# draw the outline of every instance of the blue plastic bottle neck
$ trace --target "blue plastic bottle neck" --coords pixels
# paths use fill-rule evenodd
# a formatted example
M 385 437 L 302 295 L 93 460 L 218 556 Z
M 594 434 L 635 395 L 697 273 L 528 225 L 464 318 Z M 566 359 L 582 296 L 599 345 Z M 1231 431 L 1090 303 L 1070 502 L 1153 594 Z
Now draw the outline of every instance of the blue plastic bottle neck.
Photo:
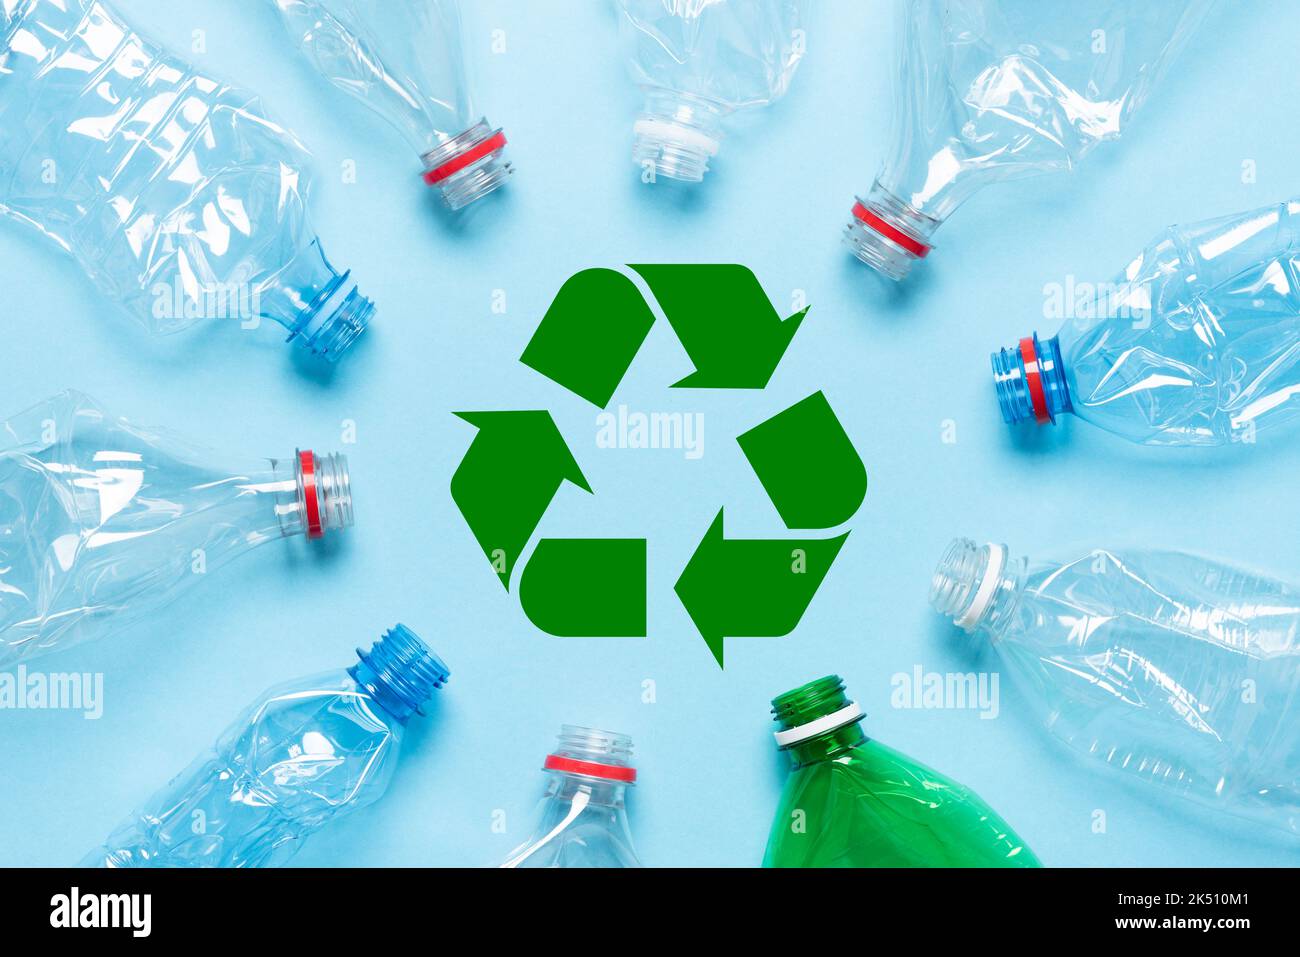
M 374 312 L 373 302 L 360 293 L 349 271 L 339 272 L 328 261 L 318 239 L 313 239 L 311 243 L 294 256 L 278 273 L 273 284 L 261 294 L 258 311 L 289 329 L 289 341 L 296 342 L 313 354 L 333 362 L 364 332 Z
M 1014 346 L 992 353 L 991 360 L 996 390 L 1003 418 L 1009 424 L 1035 420 L 1042 424 L 1055 423 L 1058 415 L 1073 411 L 1064 362 L 1057 336 L 1041 342 L 1036 333 Z
M 367 651 L 357 650 L 359 660 L 348 672 L 358 685 L 401 724 L 405 724 L 412 714 L 423 714 L 421 708 L 435 690 L 441 688 L 449 677 L 449 669 L 418 636 L 400 623 L 387 632 Z

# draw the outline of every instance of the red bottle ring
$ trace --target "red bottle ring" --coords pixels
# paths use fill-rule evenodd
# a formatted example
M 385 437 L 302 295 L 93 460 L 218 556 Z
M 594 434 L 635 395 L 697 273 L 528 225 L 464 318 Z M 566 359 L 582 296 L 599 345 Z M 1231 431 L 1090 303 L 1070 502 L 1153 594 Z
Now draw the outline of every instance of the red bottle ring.
M 314 468 L 314 453 L 310 450 L 303 450 L 299 453 L 299 464 L 303 485 L 307 531 L 307 538 L 312 539 L 320 538 L 324 535 L 317 490 L 317 486 Z
M 430 185 L 434 185 L 458 172 L 487 155 L 505 146 L 507 141 L 503 131 L 498 132 L 465 151 L 453 157 L 441 165 L 423 174 L 424 181 Z
M 1025 379 L 1030 396 L 1036 421 L 1040 424 L 1045 424 L 1051 421 L 1044 390 L 1033 336 L 1028 336 L 1021 339 L 1019 345 L 1021 356 L 1025 371 Z
M 573 759 L 550 753 L 545 760 L 543 769 L 573 773 L 625 783 L 633 783 L 636 778 L 636 769 L 630 767 L 610 765 Z
M 856 202 L 852 209 L 854 217 L 896 244 L 919 258 L 924 258 L 932 247 L 916 240 L 891 225 L 873 213 L 860 202 Z

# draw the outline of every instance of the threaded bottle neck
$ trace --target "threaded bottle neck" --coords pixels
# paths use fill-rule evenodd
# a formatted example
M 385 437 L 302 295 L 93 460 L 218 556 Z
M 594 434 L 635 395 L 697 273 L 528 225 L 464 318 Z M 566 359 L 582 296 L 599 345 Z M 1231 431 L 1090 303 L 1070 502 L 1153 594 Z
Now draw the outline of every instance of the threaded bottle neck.
M 360 687 L 401 724 L 405 724 L 412 714 L 423 714 L 422 707 L 436 689 L 443 687 L 450 673 L 446 665 L 421 639 L 405 626 L 398 624 L 387 632 L 366 651 L 356 650 L 359 660 L 348 672 Z
M 654 175 L 691 183 L 701 182 L 709 169 L 709 162 L 718 152 L 722 138 L 722 111 L 718 106 L 688 95 L 664 89 L 647 91 L 646 104 L 633 126 L 634 139 L 633 160 L 644 169 L 652 170 Z
M 259 295 L 259 312 L 281 324 L 289 331 L 288 341 L 295 342 L 312 354 L 329 362 L 334 362 L 351 347 L 371 321 L 375 310 L 373 302 L 361 294 L 349 271 L 339 272 L 330 264 L 318 239 L 313 239 L 310 244 L 296 253 L 276 274 L 273 281 Z
M 837 756 L 865 742 L 866 738 L 858 723 L 866 716 L 858 706 L 847 697 L 843 681 L 839 676 L 831 675 L 811 682 L 776 697 L 772 702 L 772 713 L 780 728 L 775 735 L 779 748 L 790 752 L 796 767 Z
M 942 221 L 921 212 L 886 188 L 877 179 L 866 198 L 856 197 L 844 235 L 844 241 L 858 259 L 894 281 L 905 279 L 915 262 L 926 257 L 933 248 L 931 238 Z
M 981 546 L 966 538 L 958 538 L 951 542 L 935 570 L 931 582 L 930 603 L 937 612 L 952 619 L 955 625 L 969 633 L 981 632 L 995 639 L 1005 627 L 1020 587 L 1024 563 L 1012 560 L 1005 545 L 989 544 Z
M 282 535 L 288 537 L 302 534 L 311 539 L 321 538 L 329 531 L 337 531 L 351 527 L 355 523 L 350 488 L 350 474 L 346 457 L 338 452 L 319 457 L 309 449 L 294 452 L 290 474 L 280 481 L 275 507 Z M 288 470 L 285 463 L 272 459 L 272 467 L 277 475 Z
M 618 787 L 633 784 L 636 778 L 636 768 L 631 764 L 632 742 L 628 735 L 575 725 L 562 725 L 556 748 L 544 759 L 544 770 L 562 775 L 573 776 Z
M 1000 409 L 1005 422 L 1010 425 L 1032 420 L 1042 424 L 1054 424 L 1058 415 L 1073 411 L 1064 363 L 1057 336 L 1042 342 L 1036 333 L 1020 340 L 1016 346 L 1002 349 L 991 356 L 993 375 Z
M 453 211 L 460 210 L 504 185 L 515 168 L 505 156 L 506 138 L 502 129 L 493 129 L 485 117 L 457 135 L 447 139 L 421 157 L 424 167 L 423 180 L 436 189 L 445 206 Z
M 563 725 L 555 748 L 544 760 L 543 769 L 552 776 L 547 797 L 569 802 L 580 796 L 584 802 L 599 806 L 622 807 L 626 788 L 635 784 L 636 770 L 631 763 L 632 741 L 628 735 L 575 725 Z
M 631 767 L 632 741 L 629 735 L 587 727 L 566 724 L 562 726 L 553 754 L 612 766 Z

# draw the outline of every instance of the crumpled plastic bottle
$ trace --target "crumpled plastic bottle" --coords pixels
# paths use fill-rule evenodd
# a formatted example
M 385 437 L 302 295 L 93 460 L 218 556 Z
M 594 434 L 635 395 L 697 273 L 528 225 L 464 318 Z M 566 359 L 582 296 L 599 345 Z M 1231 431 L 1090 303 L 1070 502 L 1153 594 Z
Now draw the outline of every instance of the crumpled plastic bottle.
M 626 735 L 571 725 L 563 725 L 556 750 L 546 757 L 543 767 L 550 779 L 530 838 L 512 852 L 502 868 L 539 867 L 566 868 L 641 867 L 633 846 L 626 811 L 626 789 L 636 782 L 636 769 L 630 765 L 632 742 Z
M 320 457 L 306 449 L 290 457 L 231 465 L 211 464 L 211 454 L 189 446 L 169 434 L 112 417 L 90 397 L 69 390 L 5 421 L 0 428 L 7 444 L 0 451 L 0 667 L 104 635 L 148 616 L 234 557 L 262 543 L 300 535 L 315 539 L 354 522 L 347 460 L 339 454 Z
M 892 280 L 901 280 L 931 251 L 934 231 L 968 198 L 986 185 L 1040 173 L 1073 169 L 1093 148 L 1122 134 L 1215 0 L 1074 0 L 1064 5 L 1036 0 L 909 0 L 905 9 L 893 132 L 886 160 L 867 198 L 856 197 L 844 240 L 858 258 Z
M 308 154 L 293 136 L 264 116 L 254 96 L 201 74 L 137 32 L 99 0 L 5 0 L 0 7 L 0 212 L 37 229 L 74 257 L 105 296 L 120 304 L 154 334 L 172 333 L 204 320 L 227 320 L 249 329 L 269 318 L 289 330 L 289 340 L 332 362 L 348 349 L 369 323 L 375 308 L 346 273 L 338 273 L 326 259 L 307 219 Z
M 769 105 L 785 94 L 804 52 L 803 11 L 807 0 L 618 0 L 621 11 L 620 30 L 632 77 L 645 96 L 645 105 L 634 125 L 633 161 L 659 175 L 689 182 L 701 182 L 721 144 L 724 118 L 735 111 Z
M 773 698 L 772 711 L 781 728 L 775 735 L 779 747 L 790 754 L 794 766 L 782 794 L 763 860 L 764 867 L 1039 867 L 1039 860 L 1003 819 L 968 788 L 867 737 L 859 726 L 866 713 L 846 696 L 842 679 L 832 674 Z
M 1066 560 L 1030 562 L 1012 557 L 1005 545 L 978 546 L 967 538 L 952 542 L 933 576 L 931 603 L 964 630 L 990 642 L 1048 730 L 1082 757 L 1201 803 L 1300 834 L 1300 722 L 1296 722 L 1296 704 L 1300 699 L 1300 588 L 1190 555 L 1146 550 L 1073 552 Z
M 420 158 L 425 182 L 437 188 L 444 203 L 453 210 L 459 210 L 503 185 L 514 168 L 503 156 L 507 138 L 474 111 L 464 60 L 459 0 L 273 0 L 292 39 L 317 69 L 334 86 L 357 98 L 396 127 Z
M 413 632 L 399 624 L 381 637 L 350 669 L 296 680 L 270 689 L 255 701 L 221 736 L 216 745 L 154 795 L 81 862 L 82 867 L 253 867 L 282 865 L 298 852 L 306 839 L 336 819 L 375 803 L 385 792 L 394 772 L 406 723 L 450 676 L 447 667 Z
M 1068 319 L 1057 335 L 1043 342 L 1035 333 L 991 356 L 999 406 L 1008 425 L 1032 419 L 1047 425 L 1066 412 L 1136 443 L 1151 445 L 1209 446 L 1254 441 L 1259 429 L 1273 429 L 1296 418 L 1300 405 L 1300 241 L 1300 200 L 1163 231 L 1110 283 L 1099 284 L 1093 296 L 1076 295 L 1067 303 Z

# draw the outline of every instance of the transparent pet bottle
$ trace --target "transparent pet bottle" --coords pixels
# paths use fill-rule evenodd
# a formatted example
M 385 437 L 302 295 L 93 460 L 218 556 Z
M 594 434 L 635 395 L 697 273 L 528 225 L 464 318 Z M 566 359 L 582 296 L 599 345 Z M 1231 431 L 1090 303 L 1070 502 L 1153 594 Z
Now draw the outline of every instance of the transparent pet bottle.
M 909 0 L 904 9 L 900 63 L 890 148 L 868 196 L 856 198 L 844 239 L 857 258 L 891 279 L 900 280 L 932 250 L 934 232 L 967 199 L 986 185 L 1046 172 L 1070 170 L 1099 144 L 1121 136 L 1215 0 L 1076 0 L 1064 5 L 1036 0 Z
M 1133 442 L 1150 445 L 1207 446 L 1253 441 L 1260 430 L 1275 428 L 1296 419 L 1300 404 L 1300 202 L 1292 202 L 1163 231 L 1111 282 L 1096 285 L 1095 294 L 1061 297 L 1067 320 L 1057 335 L 1042 341 L 1035 333 L 991 355 L 999 406 L 1008 425 L 1032 420 L 1047 425 L 1067 412 Z
M 846 696 L 843 680 L 833 675 L 814 681 L 772 699 L 772 711 L 781 729 L 774 733 L 778 747 L 790 755 L 792 766 L 769 837 L 763 865 L 767 867 L 1039 867 L 1037 858 L 1006 822 L 968 788 L 865 735 L 860 724 L 866 713 Z
M 723 121 L 732 112 L 769 105 L 785 94 L 804 51 L 803 14 L 807 0 L 617 0 L 621 12 L 620 31 L 632 78 L 644 95 L 644 107 L 634 124 L 633 161 L 658 175 L 689 182 L 702 182 L 711 159 L 717 154 L 724 134 Z
M 477 114 L 473 108 L 465 65 L 459 0 L 273 0 L 293 41 L 327 80 L 367 105 L 395 127 L 420 157 L 425 182 L 437 189 L 443 202 L 453 210 L 461 209 L 503 185 L 514 168 L 505 158 L 506 135 Z
M 154 334 L 172 333 L 203 321 L 225 321 L 250 329 L 269 319 L 287 328 L 291 340 L 329 361 L 336 360 L 367 327 L 375 308 L 346 273 L 336 271 L 327 260 L 307 218 L 308 155 L 294 137 L 265 116 L 253 96 L 200 73 L 130 27 L 107 6 L 95 0 L 3 0 L 0 15 L 0 212 L 41 232 L 74 257 L 105 297 L 120 304 Z
M 0 452 L 0 667 L 120 630 L 179 597 L 231 559 L 262 543 L 303 535 L 312 539 L 353 524 L 353 513 L 347 460 L 341 455 L 318 456 L 306 449 L 284 458 L 228 464 L 161 431 L 114 418 L 88 396 L 67 391 L 3 422 Z
M 382 797 L 395 771 L 406 723 L 450 676 L 447 667 L 413 632 L 399 624 L 381 637 L 351 668 L 288 682 L 264 692 L 220 737 L 215 746 L 155 794 L 80 863 L 89 867 L 255 867 L 283 865 L 299 851 L 306 839 L 336 819 L 369 806 Z
M 1031 562 L 1011 556 L 1006 546 L 954 540 L 932 578 L 931 601 L 936 610 L 979 639 L 990 642 L 1048 730 L 1086 760 L 1202 803 L 1300 834 L 1300 728 L 1294 707 L 1300 699 L 1300 589 L 1244 570 L 1179 553 L 1144 550 L 1073 552 L 1064 560 Z
M 531 837 L 511 853 L 502 868 L 533 867 L 571 868 L 641 867 L 633 847 L 626 811 L 626 790 L 636 782 L 636 769 L 630 765 L 632 742 L 626 735 L 564 724 L 556 750 L 546 757 L 543 767 L 549 779 Z

